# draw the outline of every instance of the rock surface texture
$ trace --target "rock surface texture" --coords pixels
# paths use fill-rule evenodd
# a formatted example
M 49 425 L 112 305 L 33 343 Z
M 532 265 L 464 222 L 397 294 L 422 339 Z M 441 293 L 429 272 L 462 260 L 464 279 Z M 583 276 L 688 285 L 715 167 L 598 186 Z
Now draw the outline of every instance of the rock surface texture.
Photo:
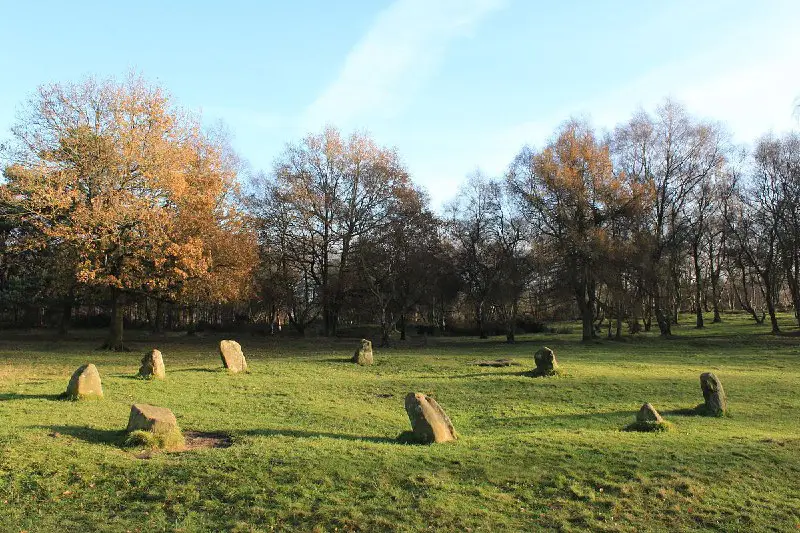
M 701 374 L 700 379 L 701 388 L 705 403 L 705 413 L 712 416 L 722 416 L 726 414 L 727 410 L 727 402 L 726 395 L 721 382 L 713 373 L 708 372 Z
M 553 350 L 547 347 L 543 347 L 534 354 L 534 362 L 536 366 L 532 373 L 533 376 L 551 376 L 559 374 L 558 364 Z
M 153 379 L 165 379 L 165 368 L 162 355 L 160 351 L 154 348 L 153 350 L 145 354 L 141 361 L 141 365 L 139 371 L 139 376 L 144 378 Z
M 656 409 L 649 403 L 644 403 L 638 412 L 637 411 L 636 420 L 638 422 L 650 422 L 652 423 L 663 422 L 663 419 Z
M 363 338 L 360 342 L 359 348 L 356 350 L 352 358 L 352 362 L 361 365 L 372 365 L 374 361 L 373 356 L 372 345 L 371 341 Z
M 87 364 L 78 368 L 71 377 L 65 395 L 72 399 L 99 398 L 103 398 L 103 392 L 100 375 L 97 367 L 93 364 Z
M 219 349 L 223 365 L 227 369 L 231 372 L 234 373 L 242 372 L 247 370 L 247 365 L 246 360 L 239 343 L 232 340 L 222 340 L 220 342 Z
M 416 441 L 424 444 L 439 443 L 455 440 L 457 437 L 452 423 L 444 411 L 434 399 L 421 393 L 409 393 L 405 399 L 405 407 L 411 423 L 413 435 Z

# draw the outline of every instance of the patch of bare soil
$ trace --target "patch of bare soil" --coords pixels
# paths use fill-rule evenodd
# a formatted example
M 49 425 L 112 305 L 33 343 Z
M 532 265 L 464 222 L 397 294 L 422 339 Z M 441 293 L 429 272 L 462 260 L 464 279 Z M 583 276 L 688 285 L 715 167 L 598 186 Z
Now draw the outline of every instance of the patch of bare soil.
M 205 432 L 193 431 L 184 431 L 183 434 L 185 442 L 184 446 L 180 448 L 167 450 L 149 449 L 134 456 L 138 459 L 149 459 L 161 453 L 167 452 L 170 453 L 178 453 L 200 449 L 215 448 L 228 448 L 233 444 L 230 436 L 224 433 Z
M 183 451 L 208 448 L 228 448 L 233 444 L 229 435 L 222 433 L 203 432 L 191 431 L 186 431 L 183 433 L 186 445 Z

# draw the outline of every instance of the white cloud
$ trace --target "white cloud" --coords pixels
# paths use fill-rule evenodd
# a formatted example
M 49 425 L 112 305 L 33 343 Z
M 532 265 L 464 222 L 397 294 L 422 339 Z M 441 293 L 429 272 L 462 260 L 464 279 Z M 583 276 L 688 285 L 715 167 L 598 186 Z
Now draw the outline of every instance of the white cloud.
M 449 45 L 455 38 L 468 34 L 480 20 L 503 5 L 504 0 L 397 0 L 379 15 L 372 27 L 349 53 L 338 76 L 307 109 L 302 120 L 304 128 L 315 129 L 328 122 L 343 126 L 360 126 L 368 118 L 392 116 L 400 111 L 431 76 L 442 59 Z

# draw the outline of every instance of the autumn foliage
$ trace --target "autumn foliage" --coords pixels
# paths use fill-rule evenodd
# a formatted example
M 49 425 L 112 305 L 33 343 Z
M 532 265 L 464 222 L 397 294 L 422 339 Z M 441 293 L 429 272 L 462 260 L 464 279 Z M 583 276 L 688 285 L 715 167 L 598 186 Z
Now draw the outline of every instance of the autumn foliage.
M 166 93 L 134 76 L 122 83 L 88 80 L 83 83 L 45 86 L 31 99 L 13 130 L 14 138 L 13 163 L 5 169 L 6 186 L 2 190 L 1 200 L 25 230 L 14 245 L 20 247 L 61 249 L 65 257 L 72 257 L 70 283 L 104 289 L 113 303 L 115 317 L 109 347 L 122 349 L 122 306 L 125 295 L 145 292 L 163 298 L 237 298 L 242 292 L 253 255 L 251 235 L 236 205 L 236 162 L 225 143 L 204 132 L 198 118 L 172 107 Z

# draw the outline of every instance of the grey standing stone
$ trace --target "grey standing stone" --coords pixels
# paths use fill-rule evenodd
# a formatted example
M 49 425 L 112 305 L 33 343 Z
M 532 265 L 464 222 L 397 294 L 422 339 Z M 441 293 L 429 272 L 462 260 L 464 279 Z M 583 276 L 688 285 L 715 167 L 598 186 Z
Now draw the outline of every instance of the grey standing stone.
M 534 362 L 536 366 L 532 373 L 533 376 L 551 376 L 559 374 L 558 362 L 557 362 L 554 351 L 547 347 L 543 347 L 534 354 Z
M 240 345 L 238 342 L 231 340 L 222 340 L 220 342 L 219 349 L 223 365 L 227 369 L 231 372 L 234 373 L 242 372 L 247 370 L 247 364 Z
M 656 409 L 649 403 L 644 403 L 638 412 L 636 416 L 636 422 L 643 422 L 658 423 L 663 422 L 663 419 Z
M 139 376 L 150 379 L 165 379 L 165 368 L 162 355 L 160 351 L 156 349 L 153 350 L 145 354 L 141 361 L 141 365 L 139 371 Z
M 726 395 L 721 382 L 713 373 L 707 372 L 701 374 L 700 379 L 701 388 L 705 403 L 705 413 L 712 416 L 722 416 L 726 414 L 727 410 L 727 402 Z
M 407 395 L 405 399 L 405 406 L 412 428 L 414 439 L 418 442 L 425 444 L 445 442 L 455 440 L 457 436 L 452 423 L 444 411 L 434 399 L 421 393 L 411 393 Z
M 126 431 L 129 433 L 136 430 L 149 431 L 155 433 L 169 433 L 178 429 L 177 419 L 170 409 L 146 404 L 132 404 L 129 419 Z
M 103 398 L 103 392 L 100 375 L 97 367 L 93 364 L 87 364 L 78 368 L 71 377 L 65 395 L 72 399 L 99 398 Z
M 365 339 L 361 339 L 359 348 L 355 352 L 352 358 L 352 362 L 361 365 L 372 365 L 374 361 L 373 356 L 372 345 L 371 341 Z

